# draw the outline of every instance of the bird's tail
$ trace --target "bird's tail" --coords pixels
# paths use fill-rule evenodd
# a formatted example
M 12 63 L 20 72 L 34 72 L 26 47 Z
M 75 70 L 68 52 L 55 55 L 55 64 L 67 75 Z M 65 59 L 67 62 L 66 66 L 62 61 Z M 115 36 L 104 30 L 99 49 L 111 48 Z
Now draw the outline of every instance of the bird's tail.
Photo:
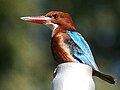
M 115 84 L 115 80 L 112 76 L 104 74 L 101 72 L 94 70 L 93 71 L 93 76 L 96 76 L 105 81 L 111 84 Z

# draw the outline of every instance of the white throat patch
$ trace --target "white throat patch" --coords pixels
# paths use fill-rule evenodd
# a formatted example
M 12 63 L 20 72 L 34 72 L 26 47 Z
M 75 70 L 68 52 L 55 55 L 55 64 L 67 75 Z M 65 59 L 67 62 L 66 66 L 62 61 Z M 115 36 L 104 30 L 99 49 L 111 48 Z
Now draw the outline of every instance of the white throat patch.
M 47 21 L 49 22 L 43 23 L 51 29 L 54 30 L 58 27 L 58 25 L 51 22 L 51 21 Z

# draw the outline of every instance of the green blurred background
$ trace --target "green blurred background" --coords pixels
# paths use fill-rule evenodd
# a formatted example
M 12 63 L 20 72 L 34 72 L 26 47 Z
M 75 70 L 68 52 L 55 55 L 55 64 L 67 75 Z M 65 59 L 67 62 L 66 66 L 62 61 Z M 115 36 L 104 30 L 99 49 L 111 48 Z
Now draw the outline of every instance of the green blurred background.
M 19 19 L 20 16 L 37 15 L 41 15 L 45 14 L 50 11 L 54 10 L 58 10 L 63 11 L 70 13 L 74 21 L 76 27 L 79 32 L 86 38 L 90 45 L 95 57 L 97 64 L 101 71 L 108 73 L 116 77 L 117 81 L 117 85 L 111 85 L 95 77 L 94 78 L 96 85 L 96 90 L 120 90 L 120 0 L 0 0 L 0 90 L 51 90 L 51 84 L 53 77 L 53 73 L 55 66 L 56 68 L 56 63 L 53 58 L 51 53 L 50 46 L 51 30 L 43 25 L 40 25 L 32 23 L 28 23 L 24 22 Z

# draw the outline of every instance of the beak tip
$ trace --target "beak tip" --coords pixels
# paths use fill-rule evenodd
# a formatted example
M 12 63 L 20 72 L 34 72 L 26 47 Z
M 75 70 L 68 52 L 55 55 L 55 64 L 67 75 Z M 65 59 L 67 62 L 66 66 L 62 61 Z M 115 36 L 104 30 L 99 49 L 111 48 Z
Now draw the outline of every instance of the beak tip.
M 20 17 L 21 20 L 25 20 L 26 21 L 30 20 L 30 17 Z

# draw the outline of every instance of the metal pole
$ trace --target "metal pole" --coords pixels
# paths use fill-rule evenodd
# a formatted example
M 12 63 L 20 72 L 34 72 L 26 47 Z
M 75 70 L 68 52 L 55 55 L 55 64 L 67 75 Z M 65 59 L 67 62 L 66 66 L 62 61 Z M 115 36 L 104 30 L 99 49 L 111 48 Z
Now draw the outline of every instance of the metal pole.
M 92 76 L 92 68 L 90 66 L 80 63 L 68 62 L 70 63 L 63 63 L 58 65 L 56 69 L 56 75 L 53 80 L 52 83 L 52 90 L 95 90 L 95 86 Z

